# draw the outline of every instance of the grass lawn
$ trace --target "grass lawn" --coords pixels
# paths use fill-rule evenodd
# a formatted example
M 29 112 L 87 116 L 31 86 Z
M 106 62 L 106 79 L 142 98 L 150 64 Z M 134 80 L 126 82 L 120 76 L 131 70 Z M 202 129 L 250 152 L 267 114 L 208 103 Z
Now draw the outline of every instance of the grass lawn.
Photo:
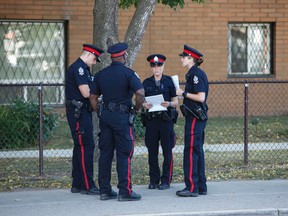
M 219 117 L 215 118 L 209 118 L 205 132 L 205 144 L 223 144 L 244 143 L 244 123 L 243 118 L 237 117 Z M 270 143 L 279 142 L 283 142 L 288 141 L 288 116 L 283 116 L 279 117 L 258 117 L 257 125 L 253 122 L 256 117 L 250 119 L 248 126 L 249 131 L 249 135 L 248 139 L 249 143 L 266 142 Z M 60 121 L 59 127 L 55 130 L 50 140 L 45 143 L 45 149 L 69 149 L 73 148 L 73 142 L 71 138 L 71 135 L 67 121 Z M 184 118 L 179 118 L 175 125 L 175 129 L 176 135 L 178 140 L 182 141 L 184 136 Z M 136 137 L 137 145 L 143 145 L 143 137 Z

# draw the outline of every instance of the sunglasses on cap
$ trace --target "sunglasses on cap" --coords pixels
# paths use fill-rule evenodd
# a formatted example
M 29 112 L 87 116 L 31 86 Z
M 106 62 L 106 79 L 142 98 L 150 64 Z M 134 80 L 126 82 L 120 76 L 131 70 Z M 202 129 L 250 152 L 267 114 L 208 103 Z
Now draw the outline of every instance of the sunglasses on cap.
M 160 67 L 164 64 L 162 63 L 150 63 L 150 67 L 156 67 L 156 66 Z

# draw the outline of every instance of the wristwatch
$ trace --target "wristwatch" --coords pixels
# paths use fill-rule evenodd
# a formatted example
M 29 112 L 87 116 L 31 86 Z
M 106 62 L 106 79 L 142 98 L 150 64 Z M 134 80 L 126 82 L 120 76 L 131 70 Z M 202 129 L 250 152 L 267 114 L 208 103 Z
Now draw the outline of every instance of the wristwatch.
M 182 94 L 183 98 L 186 98 L 187 96 L 187 92 L 184 91 Z

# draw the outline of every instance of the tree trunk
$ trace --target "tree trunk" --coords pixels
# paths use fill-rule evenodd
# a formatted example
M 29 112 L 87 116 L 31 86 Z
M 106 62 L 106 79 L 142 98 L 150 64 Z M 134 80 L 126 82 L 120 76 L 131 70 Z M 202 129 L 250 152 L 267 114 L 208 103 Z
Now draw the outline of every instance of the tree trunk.
M 94 16 L 93 29 L 93 43 L 97 46 L 107 52 L 108 47 L 115 43 L 119 42 L 118 25 L 118 1 L 114 0 L 107 1 L 101 0 L 95 0 L 95 3 L 93 12 Z M 95 65 L 95 71 L 98 71 L 103 68 L 109 65 L 111 61 L 110 56 L 105 52 L 101 55 L 102 63 Z
M 133 63 L 135 60 L 141 48 L 141 45 L 142 39 L 146 30 L 147 24 L 148 24 L 153 11 L 157 3 L 157 0 L 139 0 L 137 7 L 129 26 L 125 36 L 125 42 L 127 42 L 129 46 L 128 52 L 128 56 L 129 56 L 126 62 L 127 67 L 132 67 Z

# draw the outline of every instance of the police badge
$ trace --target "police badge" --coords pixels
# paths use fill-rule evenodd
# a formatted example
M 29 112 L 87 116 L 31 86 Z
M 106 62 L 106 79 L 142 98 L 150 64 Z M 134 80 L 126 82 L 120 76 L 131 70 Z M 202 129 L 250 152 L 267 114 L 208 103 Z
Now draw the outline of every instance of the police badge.
M 80 76 L 84 75 L 84 71 L 82 67 L 81 67 L 77 70 L 79 71 L 79 75 L 82 75 Z
M 193 78 L 194 84 L 198 84 L 199 81 L 197 76 L 194 76 Z
M 158 62 L 159 60 L 157 56 L 154 57 L 154 62 Z

